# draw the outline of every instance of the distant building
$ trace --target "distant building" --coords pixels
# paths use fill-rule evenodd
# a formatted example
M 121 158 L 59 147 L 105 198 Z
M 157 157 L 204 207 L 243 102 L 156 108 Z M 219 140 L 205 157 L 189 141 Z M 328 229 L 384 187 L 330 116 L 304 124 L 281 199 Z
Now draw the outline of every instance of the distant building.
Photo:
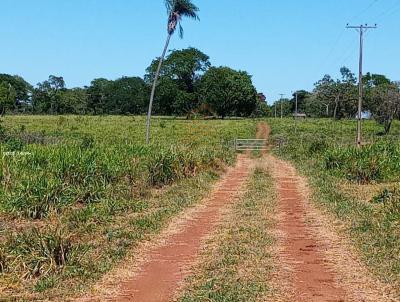
M 370 111 L 364 111 L 362 112 L 361 113 L 361 119 L 366 120 L 372 119 L 372 115 Z M 358 112 L 355 116 L 355 119 L 358 119 Z
M 308 116 L 304 113 L 294 113 L 293 116 L 294 119 L 306 119 L 307 117 Z

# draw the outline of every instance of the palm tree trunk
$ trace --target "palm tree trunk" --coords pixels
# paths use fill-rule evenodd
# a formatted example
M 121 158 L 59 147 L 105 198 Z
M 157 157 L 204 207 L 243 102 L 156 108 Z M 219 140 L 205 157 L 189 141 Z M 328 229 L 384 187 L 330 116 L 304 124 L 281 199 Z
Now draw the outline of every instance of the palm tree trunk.
M 157 69 L 152 87 L 149 105 L 147 118 L 146 125 L 146 144 L 149 144 L 150 140 L 150 126 L 152 110 L 153 100 L 154 102 L 155 91 L 157 83 L 161 69 L 163 61 L 165 57 L 172 34 L 168 34 L 168 35 L 162 55 L 161 55 Z

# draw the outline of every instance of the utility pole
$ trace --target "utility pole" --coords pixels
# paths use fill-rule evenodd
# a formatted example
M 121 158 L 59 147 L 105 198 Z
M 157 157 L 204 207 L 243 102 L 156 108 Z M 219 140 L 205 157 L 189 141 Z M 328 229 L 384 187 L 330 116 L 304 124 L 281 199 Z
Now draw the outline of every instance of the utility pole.
M 294 92 L 295 96 L 295 106 L 294 121 L 294 125 L 295 133 L 297 133 L 297 127 L 298 111 L 298 94 L 297 90 Z M 293 91 L 292 94 L 293 96 Z
M 284 94 L 280 94 L 281 98 L 280 97 L 280 102 L 281 116 L 281 120 L 283 117 L 283 98 Z
M 368 24 L 357 26 L 351 26 L 347 24 L 346 28 L 351 29 L 356 29 L 357 33 L 358 31 L 360 35 L 359 40 L 360 40 L 359 69 L 359 93 L 358 106 L 357 129 L 357 136 L 356 143 L 358 148 L 360 148 L 362 143 L 361 131 L 362 123 L 362 113 L 363 91 L 363 84 L 362 80 L 363 76 L 363 53 L 364 33 L 369 29 L 376 29 L 378 25 L 370 26 Z
M 277 114 L 276 101 L 274 104 L 275 114 L 275 118 L 277 118 Z

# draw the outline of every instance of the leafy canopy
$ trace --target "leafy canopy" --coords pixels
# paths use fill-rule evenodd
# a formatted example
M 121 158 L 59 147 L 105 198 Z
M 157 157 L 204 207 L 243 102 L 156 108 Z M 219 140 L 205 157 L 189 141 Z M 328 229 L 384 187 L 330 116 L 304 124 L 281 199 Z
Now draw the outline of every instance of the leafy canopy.
M 256 108 L 258 100 L 256 90 L 252 83 L 251 76 L 242 71 L 237 71 L 227 67 L 211 67 L 200 80 L 199 96 L 202 103 L 207 104 L 211 112 L 213 112 L 222 117 L 229 116 L 250 116 Z

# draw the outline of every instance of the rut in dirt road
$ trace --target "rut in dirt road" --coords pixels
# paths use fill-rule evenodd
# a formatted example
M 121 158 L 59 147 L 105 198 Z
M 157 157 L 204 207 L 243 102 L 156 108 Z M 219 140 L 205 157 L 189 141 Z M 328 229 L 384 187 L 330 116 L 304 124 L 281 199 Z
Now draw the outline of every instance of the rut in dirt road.
M 333 230 L 332 222 L 311 204 L 308 199 L 307 182 L 297 174 L 296 169 L 288 163 L 271 156 L 266 156 L 267 160 L 274 178 L 278 196 L 277 217 L 278 241 L 279 249 L 278 254 L 280 265 L 286 271 L 284 277 L 277 282 L 278 289 L 285 282 L 285 288 L 289 288 L 289 293 L 285 293 L 284 298 L 279 297 L 278 301 L 319 302 L 338 302 L 342 301 L 367 302 L 400 301 L 395 298 L 391 298 L 389 291 L 370 274 L 365 266 L 352 251 L 348 242 Z
M 295 270 L 293 287 L 297 297 L 297 301 L 345 301 L 346 295 L 344 289 L 339 286 L 336 282 L 334 273 L 329 269 L 325 263 L 325 259 L 319 250 L 319 244 L 309 231 L 305 221 L 305 210 L 301 202 L 302 197 L 298 188 L 295 175 L 291 175 L 289 170 L 285 166 L 280 166 L 281 172 L 276 179 L 279 198 L 280 199 L 278 209 L 282 219 L 278 224 L 280 228 L 286 236 L 284 244 L 284 257 L 291 262 Z
M 229 171 L 217 188 L 212 194 L 208 202 L 202 210 L 197 213 L 190 221 L 187 221 L 184 227 L 181 231 L 173 235 L 161 246 L 149 252 L 147 260 L 136 277 L 132 280 L 128 280 L 122 284 L 120 295 L 109 300 L 111 301 L 125 301 L 148 302 L 172 301 L 173 297 L 181 283 L 188 274 L 187 270 L 196 257 L 201 247 L 201 243 L 204 238 L 211 233 L 220 216 L 220 212 L 222 208 L 232 202 L 240 194 L 240 189 L 247 179 L 249 174 L 250 166 L 250 160 L 243 156 L 239 156 L 237 165 Z

